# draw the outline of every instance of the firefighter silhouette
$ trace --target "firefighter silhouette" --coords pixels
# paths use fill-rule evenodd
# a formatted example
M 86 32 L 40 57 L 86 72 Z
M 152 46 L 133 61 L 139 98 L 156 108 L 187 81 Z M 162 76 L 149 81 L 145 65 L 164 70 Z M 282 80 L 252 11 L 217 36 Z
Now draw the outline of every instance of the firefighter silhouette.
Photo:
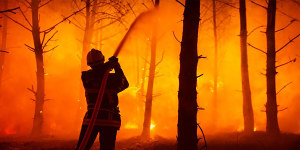
M 87 111 L 84 118 L 76 150 L 78 149 L 82 141 L 87 128 L 94 109 L 98 94 L 104 74 L 107 69 L 114 69 L 116 73 L 110 73 L 108 76 L 107 82 L 101 105 L 100 106 L 100 110 L 98 113 L 97 119 L 91 134 L 86 145 L 85 149 L 90 149 L 94 142 L 99 132 L 100 133 L 99 137 L 100 145 L 100 150 L 114 150 L 117 131 L 120 129 L 121 122 L 118 105 L 118 98 L 117 94 L 127 88 L 129 84 L 118 62 L 118 58 L 114 57 L 109 58 L 108 62 L 104 63 L 105 59 L 101 51 L 93 49 L 87 54 L 87 65 L 91 67 L 91 69 L 87 71 L 82 71 L 82 79 L 83 85 L 85 89 L 85 93 L 87 104 Z

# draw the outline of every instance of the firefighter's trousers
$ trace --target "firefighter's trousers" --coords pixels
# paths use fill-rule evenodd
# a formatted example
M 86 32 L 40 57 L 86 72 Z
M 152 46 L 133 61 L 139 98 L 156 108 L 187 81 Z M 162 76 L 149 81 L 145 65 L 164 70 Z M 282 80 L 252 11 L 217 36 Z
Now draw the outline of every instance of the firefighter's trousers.
M 100 133 L 99 137 L 100 145 L 100 150 L 114 150 L 115 148 L 115 142 L 118 128 L 114 127 L 106 127 L 94 126 L 94 129 L 93 129 L 87 144 L 85 150 L 89 150 L 92 146 L 98 134 L 99 133 Z M 82 125 L 82 126 L 81 130 L 80 135 L 76 149 L 77 150 L 78 150 L 79 146 L 83 139 L 85 133 L 87 129 L 87 125 Z

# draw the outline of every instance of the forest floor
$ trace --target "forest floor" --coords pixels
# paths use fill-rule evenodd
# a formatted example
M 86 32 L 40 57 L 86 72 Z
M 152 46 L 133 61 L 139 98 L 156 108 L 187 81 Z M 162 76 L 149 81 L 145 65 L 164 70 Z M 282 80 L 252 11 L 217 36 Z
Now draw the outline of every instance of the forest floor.
M 227 133 L 215 135 L 207 135 L 206 138 L 208 150 L 300 150 L 300 135 L 292 134 L 283 134 L 279 136 L 273 137 L 268 136 L 263 132 L 256 132 L 251 135 L 245 135 L 242 133 L 235 132 L 237 133 Z M 0 150 L 41 150 L 39 149 L 47 150 L 74 150 L 77 140 L 66 140 L 58 139 L 51 137 L 42 138 L 38 140 L 25 139 L 20 137 L 9 136 L 5 137 L 0 137 Z M 168 139 L 157 136 L 151 140 L 145 141 L 140 141 L 140 137 L 135 137 L 128 139 L 124 140 L 120 140 L 116 142 L 116 150 L 176 150 L 176 139 Z M 204 144 L 204 140 L 200 138 L 199 145 L 199 150 L 201 149 L 205 150 Z M 100 145 L 98 141 L 93 144 L 92 150 L 98 150 Z

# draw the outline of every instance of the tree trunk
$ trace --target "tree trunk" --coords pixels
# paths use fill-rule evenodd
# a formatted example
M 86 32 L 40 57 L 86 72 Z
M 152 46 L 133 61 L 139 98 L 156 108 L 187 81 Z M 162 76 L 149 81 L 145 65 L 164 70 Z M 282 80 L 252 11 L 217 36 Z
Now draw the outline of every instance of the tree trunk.
M 91 16 L 91 4 L 90 0 L 86 0 L 86 16 L 85 20 L 86 18 L 85 29 L 83 39 L 82 57 L 81 62 L 81 69 L 82 71 L 87 69 L 87 61 L 86 57 L 88 52 L 91 48 L 90 44 L 91 44 L 92 37 L 91 18 L 92 14 Z
M 86 0 L 86 3 L 85 1 L 86 9 L 85 28 L 84 32 L 83 41 L 82 53 L 81 62 L 81 71 L 87 70 L 87 55 L 90 50 L 91 50 L 91 46 L 93 34 L 95 17 L 97 6 L 96 4 L 98 0 L 94 1 L 91 2 L 91 0 Z M 85 104 L 84 88 L 81 83 L 80 85 L 79 94 L 79 101 L 78 105 L 79 109 L 77 110 L 78 116 L 82 115 L 83 113 L 81 110 Z M 94 5 L 93 6 L 91 11 L 91 3 L 93 2 Z M 77 121 L 81 122 L 83 120 L 81 119 Z
M 156 60 L 156 54 L 157 36 L 157 27 L 156 23 L 154 26 L 152 35 L 151 40 L 151 53 L 150 62 L 149 75 L 147 91 L 146 97 L 145 108 L 144 119 L 142 135 L 143 138 L 148 139 L 150 138 L 151 120 L 152 108 L 153 90 L 154 80 L 155 76 Z M 159 5 L 159 0 L 155 0 L 155 8 L 158 9 Z
M 243 102 L 243 106 L 244 126 L 244 131 L 247 132 L 253 132 L 254 130 L 254 118 L 252 104 L 251 97 L 251 93 L 249 80 L 248 65 L 247 46 L 247 31 L 246 12 L 246 7 L 245 0 L 240 0 L 240 9 L 239 7 L 240 15 L 240 32 L 241 60 L 241 74 L 242 84 Z
M 276 8 L 276 0 L 270 0 L 268 5 L 267 14 L 267 28 L 266 32 L 267 42 L 267 74 L 266 72 L 267 80 L 267 94 L 266 113 L 267 121 L 266 132 L 270 134 L 279 134 L 280 132 L 279 128 L 277 115 L 278 111 L 277 109 L 276 90 L 276 82 L 275 84 L 276 69 L 275 65 L 276 59 L 275 38 L 275 28 Z
M 7 17 L 4 17 L 4 14 L 2 19 L 3 21 L 2 27 L 0 29 L 2 29 L 2 35 L 1 46 L 1 50 L 6 50 L 6 46 L 7 34 Z M 4 52 L 0 52 L 0 89 L 1 91 L 2 83 L 2 79 L 3 81 L 2 77 L 4 69 L 4 64 L 5 54 Z M 8 8 L 8 0 L 3 0 L 3 10 L 7 10 Z
M 139 50 L 141 49 L 137 49 L 136 52 L 136 63 L 137 67 L 136 65 L 137 69 L 137 74 L 136 83 L 136 87 L 139 87 L 140 85 L 140 57 L 139 59 L 140 55 Z
M 197 93 L 196 89 L 197 79 L 197 69 L 198 57 L 197 50 L 198 32 L 200 12 L 200 0 L 186 0 L 184 13 L 183 28 L 180 57 L 179 87 L 178 100 L 179 100 L 178 117 L 178 131 L 177 146 L 178 150 L 197 150 Z
M 213 94 L 213 113 L 212 115 L 213 123 L 216 123 L 217 118 L 217 114 L 218 108 L 217 110 L 217 105 L 218 93 L 217 95 L 218 89 L 218 43 L 217 34 L 216 17 L 216 1 L 214 0 L 212 0 L 213 4 L 212 3 L 213 9 L 213 23 L 214 41 L 214 77 Z
M 143 68 L 141 76 L 142 81 L 141 82 L 141 87 L 139 92 L 141 96 L 144 96 L 144 93 L 145 89 L 144 91 L 145 83 L 146 76 L 147 66 L 147 61 L 146 60 L 148 60 L 148 51 L 145 51 L 145 59 L 143 66 Z
M 34 44 L 34 48 L 36 61 L 37 67 L 37 87 L 35 103 L 35 111 L 34 118 L 33 122 L 32 135 L 37 136 L 41 135 L 42 133 L 43 119 L 43 112 L 44 102 L 45 92 L 44 69 L 43 54 L 42 45 L 40 39 L 39 15 L 39 11 L 38 13 L 39 8 L 40 0 L 32 0 L 31 6 L 32 10 L 32 33 Z

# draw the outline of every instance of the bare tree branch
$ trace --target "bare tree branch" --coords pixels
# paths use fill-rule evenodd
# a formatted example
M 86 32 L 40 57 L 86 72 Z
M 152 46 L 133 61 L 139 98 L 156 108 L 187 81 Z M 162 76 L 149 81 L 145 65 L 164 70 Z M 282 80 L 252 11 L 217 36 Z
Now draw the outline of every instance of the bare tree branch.
M 73 22 L 68 18 L 67 21 L 68 19 L 69 23 L 73 24 L 74 26 L 83 31 L 84 31 L 84 28 L 79 25 L 78 25 Z M 63 15 L 63 17 L 64 17 L 64 16 Z
M 266 54 L 268 53 L 254 46 L 249 43 L 248 44 L 248 45 L 257 50 L 264 53 L 265 54 Z
M 204 75 L 205 74 L 201 74 L 196 77 L 198 78 Z
M 150 63 L 146 58 L 142 57 L 141 57 L 147 64 L 151 64 Z
M 43 53 L 46 53 L 51 51 L 58 47 L 58 45 L 46 51 L 43 51 Z
M 174 0 L 177 2 L 184 7 L 186 6 L 181 2 L 178 0 Z
M 118 22 L 118 20 L 114 20 L 109 23 L 102 26 L 98 28 L 94 29 L 94 31 L 102 29 L 107 27 L 117 22 Z
M 296 62 L 296 58 L 293 59 L 285 63 L 281 64 L 277 66 L 274 67 L 277 68 L 278 68 L 293 62 Z
M 28 19 L 25 15 L 23 11 L 20 9 L 20 11 L 22 15 L 28 24 L 32 27 L 32 26 Z
M 295 0 L 292 0 L 292 1 L 300 6 L 300 2 Z
M 250 2 L 265 9 L 267 9 L 267 7 L 257 3 L 251 0 Z
M 278 94 L 285 88 L 289 85 L 293 83 L 291 82 L 289 82 L 289 83 L 285 85 L 277 92 L 276 91 L 276 96 Z
M 52 99 L 45 99 L 44 101 L 46 102 L 47 101 L 54 100 Z
M 0 52 L 9 53 L 9 52 L 2 50 L 0 50 Z
M 288 107 L 278 110 L 278 112 L 283 111 L 288 109 Z
M 291 16 L 282 11 L 278 9 L 277 10 L 278 12 L 292 19 L 295 19 L 296 21 L 300 21 L 294 17 Z
M 217 1 L 231 7 L 236 9 L 240 9 L 232 4 L 225 2 L 224 2 L 220 0 L 215 0 Z
M 28 7 L 31 7 L 31 3 L 27 0 L 23 0 L 30 6 Z
M 202 18 L 207 15 L 206 15 L 209 12 L 212 6 L 212 4 L 210 4 L 210 6 L 206 6 L 206 5 L 201 5 L 204 6 L 207 9 L 203 12 L 200 13 L 201 16 L 200 18 Z M 200 20 L 200 21 L 202 21 Z M 202 23 L 202 22 L 201 23 Z
M 26 29 L 31 32 L 33 31 L 21 23 L 15 20 L 8 16 L 9 15 L 3 14 L 12 21 Z
M 287 46 L 297 38 L 300 36 L 300 34 L 298 34 L 298 35 L 293 38 L 294 39 L 289 40 L 289 42 L 288 42 L 283 46 L 276 51 L 276 53 L 277 53 L 283 49 Z
M 149 9 L 147 5 L 144 3 L 141 4 L 147 9 Z
M 38 7 L 39 8 L 40 8 L 46 5 L 52 1 L 54 0 L 48 0 L 48 1 Z
M 133 9 L 129 2 L 127 2 L 127 4 L 130 9 L 136 18 L 136 14 Z
M 69 18 L 75 15 L 85 9 L 87 7 L 84 7 L 79 10 L 74 12 L 70 15 L 62 19 L 62 20 L 55 24 L 51 27 L 43 31 L 40 32 L 49 32 L 55 28 L 55 27 L 63 22 Z
M 157 62 L 155 66 L 157 66 L 163 61 L 164 57 L 165 51 L 163 51 L 161 59 Z
M 175 31 L 172 32 L 175 39 L 177 41 L 180 43 L 182 42 L 180 41 L 179 40 L 176 36 L 174 32 Z
M 43 36 L 41 44 L 42 46 L 44 43 L 44 41 L 47 33 L 45 32 L 43 32 Z
M 249 36 L 255 31 L 260 28 L 265 27 L 267 26 L 262 25 L 260 26 L 259 26 L 255 28 L 251 31 L 249 33 L 247 36 Z
M 35 49 L 32 47 L 26 44 L 25 45 L 30 51 L 35 52 Z
M 46 47 L 48 43 L 58 32 L 57 30 L 54 34 L 53 32 L 53 35 L 46 41 L 44 45 L 42 45 L 42 50 Z M 44 33 L 46 33 L 45 31 Z
M 222 19 L 218 24 L 216 27 L 216 29 L 219 28 L 220 25 L 226 20 L 232 16 L 228 15 Z
M 283 30 L 290 26 L 290 25 L 296 21 L 296 19 L 292 19 L 289 24 L 288 24 L 284 27 L 275 31 L 276 32 L 282 31 Z
M 34 90 L 33 84 L 30 90 L 30 88 L 26 88 L 35 95 L 38 93 Z
M 20 9 L 20 7 L 16 7 L 16 8 L 4 10 L 2 11 L 0 11 L 0 13 L 4 13 L 9 12 L 15 14 L 17 13 L 13 11 L 16 11 L 14 10 Z
M 203 56 L 203 55 L 199 55 L 201 56 L 198 56 L 198 59 L 204 58 L 208 58 Z
M 100 18 L 95 21 L 92 23 L 90 24 L 92 25 L 97 23 L 102 20 L 113 20 L 115 21 L 111 21 L 113 22 L 116 21 L 114 22 L 119 22 L 121 24 L 127 29 L 126 25 L 125 25 L 121 19 L 123 18 L 121 17 L 116 18 L 118 17 L 102 17 L 104 18 Z

